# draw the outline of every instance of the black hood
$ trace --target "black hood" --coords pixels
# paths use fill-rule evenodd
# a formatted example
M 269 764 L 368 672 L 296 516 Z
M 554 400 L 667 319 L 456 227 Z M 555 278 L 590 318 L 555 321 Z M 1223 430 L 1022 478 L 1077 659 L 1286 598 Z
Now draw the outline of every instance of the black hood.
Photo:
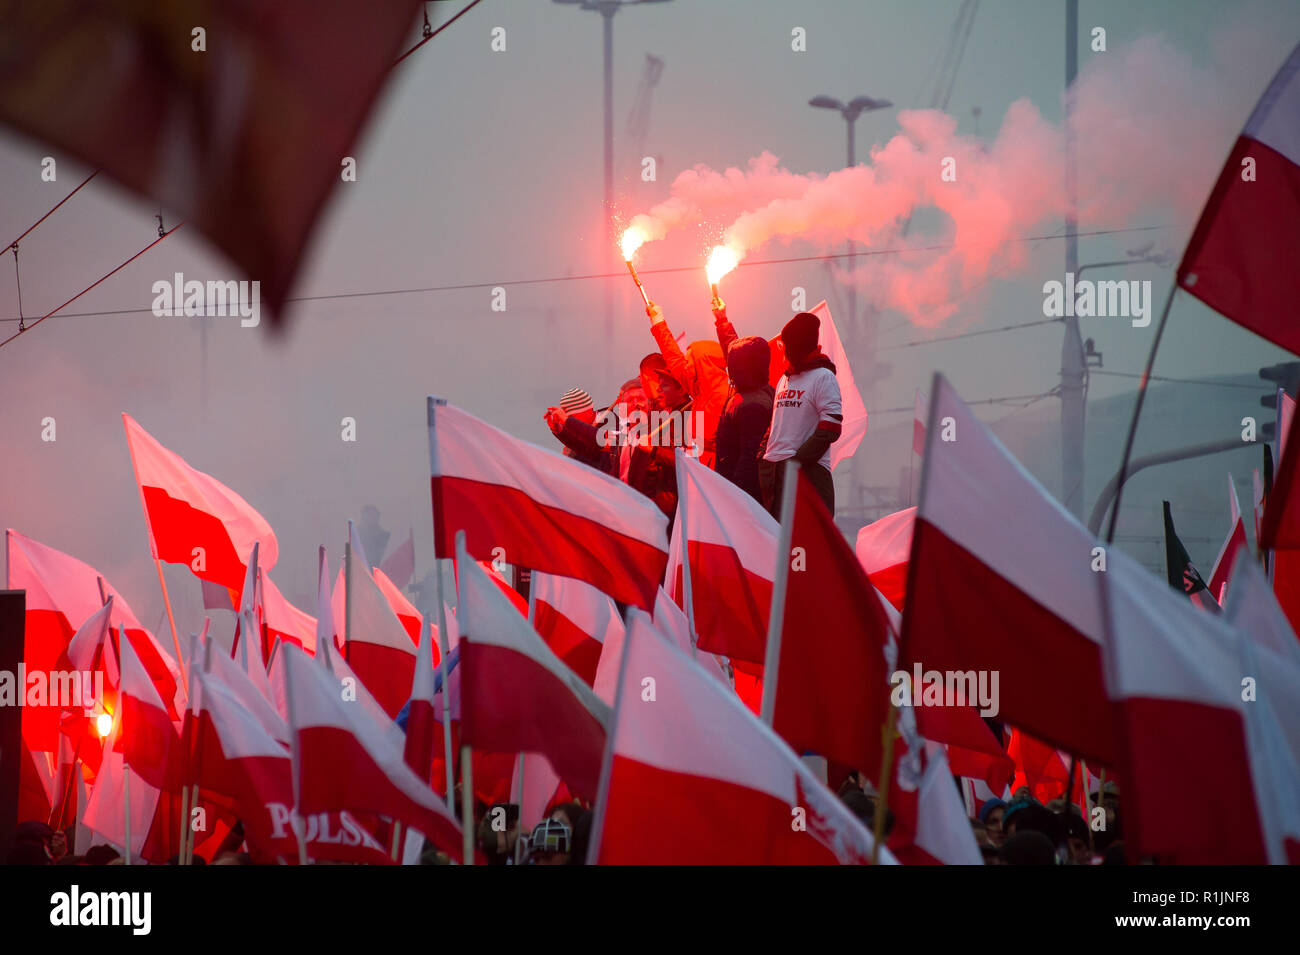
M 785 372 L 787 376 L 820 367 L 828 369 L 832 374 L 836 374 L 836 367 L 828 357 L 818 349 L 818 350 L 806 356 L 797 363 L 790 363 L 787 367 Z
M 727 353 L 727 365 L 730 376 L 737 391 L 748 391 L 767 386 L 771 357 L 770 344 L 758 335 L 739 339 L 732 343 Z

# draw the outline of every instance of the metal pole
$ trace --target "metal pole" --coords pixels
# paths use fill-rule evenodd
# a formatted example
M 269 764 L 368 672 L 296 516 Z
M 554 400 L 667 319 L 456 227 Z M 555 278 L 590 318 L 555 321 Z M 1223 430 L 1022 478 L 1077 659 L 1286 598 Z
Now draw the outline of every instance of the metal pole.
M 1062 467 L 1062 502 L 1068 511 L 1078 518 L 1082 516 L 1084 469 L 1084 444 L 1085 410 L 1084 398 L 1085 360 L 1077 316 L 1068 315 L 1065 319 L 1060 368 Z M 1066 149 L 1065 172 L 1068 209 L 1066 220 L 1065 268 L 1067 274 L 1077 270 L 1077 183 L 1071 109 L 1068 98 L 1065 109 Z M 1067 0 L 1065 30 L 1065 82 L 1067 94 L 1077 75 L 1077 52 L 1078 0 Z
M 603 23 L 604 73 L 604 207 L 602 211 L 606 241 L 603 247 L 605 258 L 614 246 L 615 240 L 612 216 L 613 192 L 613 19 L 617 6 L 601 7 Z M 611 283 L 604 282 L 607 359 L 613 360 L 613 308 Z
M 847 297 L 849 309 L 848 322 L 848 327 L 852 336 L 859 337 L 861 332 L 858 326 L 858 319 L 856 301 L 856 288 L 851 280 L 847 290 Z M 855 164 L 855 131 L 856 115 L 851 118 L 846 116 L 847 134 L 847 160 L 848 168 L 852 168 Z M 851 270 L 855 264 L 852 254 L 854 250 L 854 244 L 851 239 L 848 243 L 848 251 L 850 255 L 848 266 Z M 868 374 L 868 380 L 874 377 Z
M 1149 467 L 1181 460 L 1255 446 L 1236 437 L 1213 442 L 1164 451 L 1132 460 L 1115 474 L 1101 491 L 1088 520 L 1088 528 L 1094 537 L 1100 534 L 1101 525 L 1112 502 L 1123 484 L 1139 471 Z

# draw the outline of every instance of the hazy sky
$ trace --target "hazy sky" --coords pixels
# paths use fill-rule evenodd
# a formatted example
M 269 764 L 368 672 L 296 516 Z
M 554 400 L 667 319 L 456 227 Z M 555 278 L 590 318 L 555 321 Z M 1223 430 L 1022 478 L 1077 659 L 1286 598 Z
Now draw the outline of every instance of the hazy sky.
M 103 569 L 151 627 L 162 607 L 119 418 L 127 410 L 165 444 L 236 489 L 264 514 L 279 535 L 281 559 L 271 576 L 310 613 L 316 545 L 324 543 L 337 562 L 348 518 L 374 502 L 397 543 L 413 525 L 421 566 L 431 551 L 424 396 L 434 392 L 523 438 L 553 447 L 541 411 L 571 387 L 586 387 L 602 405 L 654 344 L 628 278 L 508 287 L 506 312 L 493 312 L 488 288 L 300 303 L 282 341 L 228 319 L 157 318 L 148 312 L 152 283 L 179 271 L 198 279 L 242 278 L 193 231 L 186 228 L 69 309 L 73 313 L 142 309 L 128 314 L 56 317 L 0 351 L 0 521 Z M 309 296 L 578 275 L 609 270 L 602 226 L 601 57 L 599 16 L 541 0 L 487 0 L 397 69 L 356 151 L 360 181 L 340 184 L 321 222 L 295 294 Z M 947 46 L 958 2 L 779 2 L 775 0 L 676 0 L 621 12 L 615 22 L 615 110 L 621 215 L 638 213 L 665 197 L 674 175 L 698 163 L 738 167 L 768 149 L 791 171 L 827 173 L 844 165 L 844 127 L 837 115 L 805 105 L 812 95 L 885 97 L 897 108 L 866 114 L 856 127 L 859 161 L 897 132 L 897 109 L 929 105 L 936 61 Z M 1197 155 L 1213 176 L 1259 94 L 1300 34 L 1300 7 L 1293 3 L 1082 0 L 1080 69 L 1156 33 L 1207 76 L 1205 97 L 1229 101 L 1216 148 Z M 963 132 L 994 136 L 1009 105 L 1025 96 L 1053 123 L 1062 115 L 1064 2 L 983 0 L 947 107 Z M 154 237 L 156 209 L 100 177 L 21 244 L 24 314 L 41 314 L 124 260 Z M 893 370 L 869 384 L 869 410 L 907 406 L 938 368 L 970 399 L 1046 392 L 1057 383 L 1062 331 L 1055 325 L 880 353 Z M 896 312 L 877 315 L 882 346 L 1042 318 L 1042 283 L 1063 273 L 1063 241 L 1032 243 L 1024 267 L 989 282 L 940 328 L 921 331 Z M 1179 298 L 1157 371 L 1193 378 L 1252 369 L 1282 354 L 1186 298 Z M 88 172 L 41 145 L 0 130 L 0 233 L 18 235 Z M 844 293 L 820 262 L 742 268 L 727 280 L 725 294 L 742 333 L 775 334 L 788 316 L 791 286 L 806 286 L 810 304 Z M 712 335 L 703 269 L 645 277 L 674 327 L 694 338 Z M 651 107 L 646 152 L 661 158 L 657 182 L 640 182 L 624 128 L 647 52 L 666 61 Z M 1154 331 L 1096 318 L 1083 325 L 1114 371 L 1139 373 Z M 1186 228 L 1080 241 L 1080 262 L 1106 261 L 1150 240 L 1180 256 Z M 858 454 L 864 476 L 895 472 L 907 462 L 907 445 L 879 447 L 869 432 Z M 194 621 L 199 587 L 184 570 L 170 569 L 178 615 Z M 0 318 L 8 335 L 17 307 L 11 257 L 0 270 Z M 646 269 L 702 265 L 703 258 L 666 247 L 646 250 Z M 601 312 L 606 282 L 615 289 L 617 325 L 612 358 L 606 353 Z M 805 243 L 773 244 L 750 257 L 764 259 L 837 251 Z M 1144 265 L 1122 275 L 1152 281 L 1158 310 L 1173 271 Z M 1132 379 L 1095 376 L 1091 399 L 1132 391 Z M 1090 146 L 1122 157 L 1132 143 L 1119 125 Z M 1105 27 L 1109 52 L 1094 55 L 1086 44 L 1093 26 Z M 1143 212 L 1112 225 L 1127 229 L 1167 223 Z M 58 182 L 40 181 L 40 159 L 58 157 Z M 358 442 L 340 441 L 342 417 L 357 419 Z M 807 30 L 807 53 L 790 51 L 791 28 Z M 505 27 L 507 51 L 491 52 L 490 30 Z M 41 442 L 41 420 L 57 420 L 57 442 Z M 435 23 L 461 7 L 453 2 L 432 4 Z M 881 413 L 872 427 L 898 423 L 901 415 Z M 207 321 L 205 364 L 199 323 Z

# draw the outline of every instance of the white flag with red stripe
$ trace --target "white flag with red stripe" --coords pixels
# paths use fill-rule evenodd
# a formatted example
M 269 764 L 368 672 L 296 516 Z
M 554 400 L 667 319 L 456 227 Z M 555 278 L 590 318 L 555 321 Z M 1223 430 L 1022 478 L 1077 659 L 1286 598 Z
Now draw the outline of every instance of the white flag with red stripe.
M 437 690 L 435 679 L 433 648 L 435 640 L 432 636 L 430 626 L 425 625 L 418 644 L 410 694 L 405 731 L 404 750 L 404 760 L 421 779 L 429 780 L 434 752 L 440 741 L 436 731 L 439 720 L 435 715 L 434 704 Z
M 68 644 L 82 623 L 102 607 L 101 584 L 104 596 L 115 597 L 109 619 L 113 628 L 125 627 L 128 637 L 168 707 L 169 715 L 178 717 L 185 699 L 178 665 L 168 651 L 139 622 L 127 602 L 96 569 L 71 556 L 9 529 L 6 533 L 7 587 L 26 591 L 25 628 L 23 659 L 29 672 L 62 670 Z M 32 751 L 57 751 L 59 710 L 50 706 L 23 709 L 23 737 Z
M 1118 712 L 1122 744 L 1121 775 L 1125 782 L 1125 842 L 1132 855 L 1152 855 L 1174 864 L 1300 864 L 1300 771 L 1279 723 L 1300 724 L 1300 668 L 1260 646 L 1215 615 L 1202 613 L 1125 554 L 1112 550 L 1110 567 L 1098 580 L 1108 588 L 1109 622 L 1106 650 L 1108 684 Z M 1188 767 L 1213 767 L 1213 785 L 1202 787 L 1195 802 L 1185 798 Z M 1216 819 L 1215 826 L 1204 826 L 1206 817 Z
M 389 863 L 388 849 L 377 840 L 370 828 L 346 812 L 322 812 L 304 818 L 294 812 L 292 765 L 290 750 L 279 739 L 290 739 L 288 727 L 282 723 L 271 730 L 245 708 L 244 701 L 213 675 L 195 673 L 199 709 L 196 721 L 196 780 L 205 794 L 217 794 L 229 800 L 234 814 L 243 822 L 247 841 L 256 861 L 296 862 L 298 858 L 297 836 L 302 835 L 309 858 L 376 864 Z
M 743 704 L 662 637 L 643 614 L 632 612 L 618 682 L 617 702 L 593 825 L 590 861 L 611 864 L 818 864 L 870 862 L 873 844 L 871 835 L 782 740 L 744 708 Z M 894 857 L 882 847 L 880 861 L 893 864 Z
M 861 528 L 856 538 L 855 553 L 871 581 L 893 607 L 901 610 L 906 594 L 907 568 L 917 507 L 909 507 L 885 516 Z
M 928 405 L 922 393 L 918 387 L 915 392 L 912 449 L 915 454 L 923 455 L 926 442 L 926 430 L 928 418 Z
M 395 717 L 409 697 L 415 665 L 416 647 L 374 577 L 354 525 L 349 521 L 352 565 L 350 627 L 344 647 L 344 658 L 390 717 Z M 333 613 L 348 613 L 346 588 L 341 576 L 335 587 Z M 335 616 L 335 628 L 342 632 L 346 617 Z
M 580 580 L 533 571 L 530 580 L 530 596 L 533 601 L 534 628 L 556 655 L 590 685 L 594 679 L 602 648 L 609 638 L 621 635 L 623 623 L 615 603 L 608 595 Z
M 119 741 L 126 764 L 150 785 L 160 790 L 179 790 L 185 768 L 179 735 L 157 690 L 122 628 L 119 632 L 121 682 L 119 690 L 117 719 L 120 725 Z
M 263 611 L 267 633 L 267 646 L 272 648 L 277 640 L 297 645 L 310 655 L 314 655 L 316 642 L 316 619 L 292 604 L 285 598 L 266 571 L 261 574 Z
M 1116 752 L 1112 713 L 1105 691 L 1101 656 L 1102 618 L 1096 592 L 1097 562 L 1106 558 L 1096 539 L 1012 457 L 939 374 L 931 391 L 931 417 L 910 558 L 910 578 L 899 658 L 901 669 L 999 674 L 1000 717 L 1058 746 L 1112 766 Z
M 498 753 L 541 752 L 575 793 L 589 799 L 594 799 L 610 709 L 581 678 L 565 665 L 502 595 L 486 573 L 458 545 L 458 615 L 461 682 L 461 741 L 479 750 Z
M 504 549 L 505 559 L 515 565 L 586 581 L 618 600 L 649 609 L 664 571 L 667 555 L 667 518 L 650 499 L 606 474 L 515 438 L 433 397 L 427 399 L 436 557 L 453 557 L 455 533 L 465 531 L 468 553 L 479 559 L 493 559 Z
M 423 619 L 421 614 L 389 576 L 380 567 L 376 566 L 372 568 L 372 577 L 413 643 L 419 639 Z
M 679 544 L 683 534 L 690 563 L 695 626 L 699 649 L 762 666 L 764 659 L 779 527 L 775 519 L 744 490 L 681 452 L 677 456 L 679 502 L 673 540 Z M 685 592 L 678 558 L 669 583 L 678 604 L 685 607 Z
M 1231 527 L 1213 566 L 1207 586 L 1213 599 L 1222 607 L 1230 580 L 1230 574 L 1235 562 L 1237 554 L 1247 548 L 1247 541 L 1235 485 L 1231 476 L 1228 477 Z
M 238 494 L 207 474 L 193 468 L 179 456 L 162 445 L 125 412 L 123 422 L 144 510 L 154 557 L 166 562 L 185 564 L 198 577 L 220 583 L 232 589 L 241 587 L 246 561 L 254 543 L 261 543 L 261 566 L 270 569 L 279 557 L 277 540 L 267 521 Z
M 866 434 L 868 425 L 868 413 L 856 382 L 836 325 L 825 299 L 810 311 L 820 319 L 819 342 L 822 352 L 834 363 L 836 380 L 840 390 L 843 418 L 841 436 L 830 446 L 830 466 L 832 470 L 841 462 L 852 457 Z
M 1180 287 L 1240 325 L 1293 352 L 1300 352 L 1300 325 L 1294 320 L 1295 302 L 1300 299 L 1300 271 L 1294 267 L 1294 250 L 1300 246 L 1300 49 L 1294 49 L 1260 99 L 1230 153 L 1186 249 L 1177 273 Z
M 358 708 L 342 701 L 339 681 L 326 669 L 292 646 L 283 649 L 299 813 L 306 815 L 322 812 L 371 812 L 387 816 L 423 832 L 434 845 L 452 855 L 461 849 L 460 827 L 445 803 L 403 760 L 401 745 L 394 745 Z

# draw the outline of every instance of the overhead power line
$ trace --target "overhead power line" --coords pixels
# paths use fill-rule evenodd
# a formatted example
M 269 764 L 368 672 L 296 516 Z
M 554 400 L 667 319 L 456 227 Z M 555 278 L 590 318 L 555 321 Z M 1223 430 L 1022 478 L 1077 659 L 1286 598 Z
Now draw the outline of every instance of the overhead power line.
M 434 293 L 532 285 L 541 285 L 604 279 L 627 280 L 627 271 L 609 272 L 521 279 L 509 279 L 394 289 L 374 290 L 288 297 L 286 303 L 340 300 L 396 295 Z M 925 246 L 833 253 L 816 255 L 745 261 L 740 262 L 737 268 L 758 267 L 803 262 L 945 250 L 953 247 L 950 243 Z M 652 269 L 638 269 L 640 276 L 703 271 L 703 265 L 698 264 Z M 62 317 L 94 317 L 152 312 L 151 308 L 132 308 L 68 314 Z M 1141 232 L 1167 228 L 1162 225 L 1073 233 L 1081 237 Z M 1056 233 L 1022 237 L 1010 241 L 1025 242 L 1065 238 L 1068 234 Z

